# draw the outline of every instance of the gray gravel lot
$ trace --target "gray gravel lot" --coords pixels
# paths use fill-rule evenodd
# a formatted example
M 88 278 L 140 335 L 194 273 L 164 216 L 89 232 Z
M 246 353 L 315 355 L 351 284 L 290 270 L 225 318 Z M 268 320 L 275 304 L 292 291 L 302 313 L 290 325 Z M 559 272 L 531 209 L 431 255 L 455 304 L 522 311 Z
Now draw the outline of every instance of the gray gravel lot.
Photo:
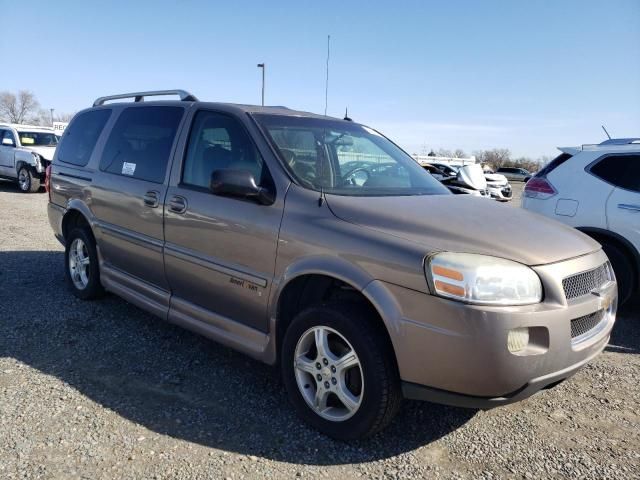
M 291 410 L 276 371 L 207 340 L 163 322 L 112 295 L 96 302 L 80 302 L 66 290 L 63 275 L 63 254 L 47 223 L 45 194 L 21 195 L 13 185 L 0 181 L 0 478 L 288 478 L 292 477 L 477 478 L 640 478 L 640 300 L 621 314 L 609 347 L 599 358 L 567 382 L 520 403 L 484 412 L 407 401 L 399 417 L 389 429 L 369 440 L 353 444 L 334 442 L 303 426 Z

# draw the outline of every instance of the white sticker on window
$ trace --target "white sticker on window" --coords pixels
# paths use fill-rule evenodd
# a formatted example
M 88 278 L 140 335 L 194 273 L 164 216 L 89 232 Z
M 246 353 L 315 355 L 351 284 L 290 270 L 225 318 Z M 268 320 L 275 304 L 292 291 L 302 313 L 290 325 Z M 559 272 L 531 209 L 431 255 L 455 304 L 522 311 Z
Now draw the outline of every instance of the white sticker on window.
M 134 163 L 123 162 L 122 169 L 122 174 L 125 175 L 134 175 L 134 173 L 136 168 L 136 164 Z

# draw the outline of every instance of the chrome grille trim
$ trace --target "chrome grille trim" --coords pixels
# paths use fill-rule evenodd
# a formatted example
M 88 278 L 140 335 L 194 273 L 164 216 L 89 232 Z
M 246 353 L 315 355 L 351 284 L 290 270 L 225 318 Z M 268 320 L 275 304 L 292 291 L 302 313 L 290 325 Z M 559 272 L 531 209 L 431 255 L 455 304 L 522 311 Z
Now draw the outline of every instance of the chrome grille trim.
M 605 263 L 591 270 L 590 270 L 573 275 L 563 279 L 562 284 L 566 299 L 569 300 L 590 294 L 595 289 L 599 288 L 612 279 L 609 269 L 608 263 Z
M 573 344 L 578 343 L 590 338 L 601 330 L 598 326 L 602 326 L 607 322 L 603 322 L 607 317 L 605 310 L 599 310 L 590 314 L 571 320 L 571 336 Z

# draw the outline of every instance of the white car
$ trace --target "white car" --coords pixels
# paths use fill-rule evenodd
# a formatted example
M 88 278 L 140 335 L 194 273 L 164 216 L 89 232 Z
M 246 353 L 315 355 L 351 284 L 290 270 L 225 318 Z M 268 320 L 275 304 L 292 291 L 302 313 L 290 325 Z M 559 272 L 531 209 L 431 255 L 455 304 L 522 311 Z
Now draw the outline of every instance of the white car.
M 0 178 L 16 181 L 23 192 L 36 192 L 40 187 L 42 181 L 44 181 L 46 168 L 52 160 L 59 139 L 52 128 L 36 126 L 13 124 L 0 124 Z
M 523 194 L 522 206 L 526 209 L 539 213 L 577 228 L 600 242 L 611 262 L 618 281 L 620 302 L 622 303 L 638 292 L 640 280 L 640 139 L 611 139 L 596 145 L 585 145 L 573 148 L 560 148 L 561 154 L 542 169 L 526 184 Z
M 512 188 L 507 179 L 504 175 L 500 174 L 484 172 L 487 185 L 486 187 L 491 197 L 492 198 L 502 202 L 506 202 L 511 200 L 513 195 Z M 449 165 L 438 163 L 431 164 L 442 171 L 447 175 L 456 176 L 457 172 L 460 167 L 454 167 Z

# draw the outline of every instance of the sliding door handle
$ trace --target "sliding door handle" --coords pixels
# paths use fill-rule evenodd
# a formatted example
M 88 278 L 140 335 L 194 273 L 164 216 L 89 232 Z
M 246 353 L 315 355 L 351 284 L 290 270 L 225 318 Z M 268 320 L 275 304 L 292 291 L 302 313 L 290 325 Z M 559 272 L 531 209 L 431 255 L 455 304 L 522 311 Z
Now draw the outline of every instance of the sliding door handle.
M 151 208 L 155 208 L 158 207 L 159 203 L 159 192 L 155 191 L 147 191 L 143 197 L 143 201 L 145 205 Z
M 185 198 L 181 196 L 176 195 L 171 198 L 168 203 L 170 211 L 180 214 L 186 212 L 187 208 L 187 202 Z

